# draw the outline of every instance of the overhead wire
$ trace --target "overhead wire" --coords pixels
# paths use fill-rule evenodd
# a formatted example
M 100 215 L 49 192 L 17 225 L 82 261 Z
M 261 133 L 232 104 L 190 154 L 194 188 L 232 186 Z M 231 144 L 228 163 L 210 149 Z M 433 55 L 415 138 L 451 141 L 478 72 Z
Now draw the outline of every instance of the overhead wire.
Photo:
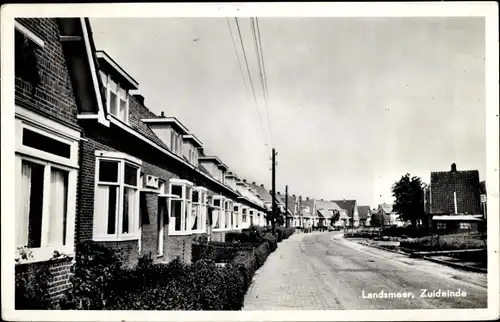
M 265 131 L 263 123 L 262 118 L 259 111 L 258 106 L 255 90 L 252 79 L 250 71 L 247 57 L 241 33 L 241 31 L 237 17 L 234 17 L 236 24 L 239 38 L 242 51 L 249 80 L 251 89 L 256 111 L 259 118 L 263 133 L 265 133 Z
M 267 104 L 268 98 L 268 92 L 267 79 L 264 61 L 260 31 L 259 23 L 257 17 L 255 17 L 255 22 L 257 34 L 257 37 L 260 50 L 260 57 L 262 69 L 262 73 L 263 77 L 262 77 L 265 90 L 266 105 L 265 106 L 267 111 L 269 126 L 271 137 L 271 141 L 274 143 L 272 128 L 272 124 L 270 114 L 269 108 Z

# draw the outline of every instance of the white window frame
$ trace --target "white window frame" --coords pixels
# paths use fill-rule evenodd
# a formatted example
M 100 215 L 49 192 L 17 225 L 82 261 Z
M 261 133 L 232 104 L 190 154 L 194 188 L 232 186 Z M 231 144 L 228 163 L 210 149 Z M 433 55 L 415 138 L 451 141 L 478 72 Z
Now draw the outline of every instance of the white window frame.
M 174 186 L 180 186 L 182 190 L 180 198 L 176 197 L 171 197 L 168 203 L 169 215 L 168 233 L 172 236 L 177 235 L 188 235 L 192 234 L 192 225 L 191 221 L 192 207 L 192 199 L 193 183 L 189 181 L 181 179 L 171 178 L 169 184 L 169 190 L 171 195 L 173 195 L 172 188 Z M 181 200 L 181 219 L 180 230 L 175 230 L 175 217 L 172 217 L 172 202 Z
M 212 197 L 212 200 L 213 212 L 218 211 L 219 211 L 219 215 L 216 223 L 213 219 L 212 225 L 213 231 L 224 231 L 225 215 L 225 204 L 226 198 L 221 195 L 217 195 Z M 220 202 L 220 208 L 219 206 L 215 206 L 215 201 L 217 200 L 221 201 Z M 216 229 L 216 227 L 218 223 L 218 227 Z M 214 216 L 214 214 L 211 215 Z
M 248 216 L 249 220 L 249 224 L 250 226 L 253 225 L 255 226 L 255 210 L 251 208 L 249 208 L 247 216 Z
M 99 75 L 101 76 L 102 82 L 105 88 L 106 96 L 106 109 L 109 115 L 122 122 L 129 125 L 129 99 L 128 90 L 126 90 L 120 86 L 120 83 L 112 79 L 110 75 L 103 72 L 104 71 L 99 71 Z M 117 115 L 112 114 L 110 108 L 110 98 L 109 100 L 111 90 L 109 85 L 110 81 L 117 84 L 117 89 L 116 94 L 113 90 L 113 92 L 116 96 L 116 101 L 117 107 L 116 105 L 117 112 L 119 115 L 120 107 L 120 102 L 121 98 L 120 89 L 125 92 L 125 119 L 122 119 Z M 103 76 L 106 76 L 106 79 L 103 79 Z
M 15 29 L 22 33 L 23 34 L 37 45 L 42 48 L 46 45 L 45 44 L 44 40 L 35 34 L 23 25 L 17 21 L 15 21 Z
M 241 211 L 242 205 L 239 203 L 234 203 L 233 206 L 233 210 L 234 222 L 233 229 L 240 229 L 241 227 Z
M 198 186 L 193 188 L 193 191 L 196 191 L 198 194 L 198 202 L 192 202 L 193 209 L 195 206 L 199 206 L 200 215 L 199 220 L 200 218 L 200 223 L 198 229 L 192 229 L 191 230 L 193 234 L 198 234 L 205 233 L 207 228 L 206 226 L 207 212 L 207 200 L 208 196 L 207 193 L 207 189 L 203 187 Z M 190 226 L 192 228 L 192 222 Z
M 249 223 L 249 216 L 248 218 L 249 212 L 249 208 L 246 206 L 242 206 L 241 209 L 241 218 L 242 225 L 247 225 L 245 224 Z
M 74 256 L 74 235 L 75 227 L 78 167 L 79 144 L 80 132 L 53 121 L 19 106 L 15 106 L 15 157 L 16 183 L 19 183 L 21 174 L 22 162 L 24 160 L 39 164 L 45 167 L 44 171 L 42 217 L 42 224 L 41 247 L 29 249 L 33 256 L 25 260 L 21 259 L 20 263 L 32 263 L 50 260 L 56 250 L 69 256 Z M 49 211 L 51 186 L 50 179 L 52 168 L 67 171 L 68 178 L 66 212 L 66 237 L 64 245 L 48 245 L 47 240 Z M 22 143 L 24 127 L 40 134 L 56 140 L 70 145 L 70 157 L 66 158 L 62 157 L 24 145 Z M 16 199 L 16 205 L 21 202 L 27 202 Z M 18 257 L 17 248 L 20 245 L 16 245 L 16 257 Z M 16 184 L 16 190 L 19 186 Z
M 140 190 L 142 185 L 141 178 L 141 173 L 142 161 L 136 158 L 120 152 L 98 151 L 95 152 L 96 159 L 95 182 L 95 188 L 94 192 L 96 193 L 100 184 L 109 186 L 113 185 L 118 187 L 118 191 L 117 210 L 114 234 L 105 234 L 99 233 L 96 229 L 98 223 L 97 216 L 101 216 L 105 214 L 98 214 L 96 201 L 94 204 L 94 218 L 93 241 L 113 241 L 140 240 L 141 232 L 139 211 L 140 207 Z M 125 187 L 129 188 L 136 189 L 135 202 L 135 209 L 129 212 L 129 219 L 132 223 L 133 232 L 121 233 L 123 218 L 123 204 Z M 118 183 L 99 182 L 99 173 L 100 161 L 110 161 L 118 163 Z M 137 168 L 137 186 L 134 187 L 124 183 L 124 173 L 126 164 Z

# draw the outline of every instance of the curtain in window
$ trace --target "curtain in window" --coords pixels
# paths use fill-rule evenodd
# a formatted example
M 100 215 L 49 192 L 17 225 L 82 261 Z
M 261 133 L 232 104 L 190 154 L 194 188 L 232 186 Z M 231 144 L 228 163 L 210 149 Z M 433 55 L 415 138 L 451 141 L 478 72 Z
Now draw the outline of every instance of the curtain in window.
M 48 245 L 65 245 L 66 229 L 67 207 L 68 173 L 62 170 L 52 168 L 51 173 L 51 197 L 49 209 L 49 222 L 48 241 Z
M 219 209 L 214 209 L 212 213 L 213 217 L 213 228 L 219 228 L 219 219 L 221 210 Z
M 127 187 L 124 187 L 124 196 L 122 226 L 122 233 L 133 233 L 134 231 L 133 226 L 134 228 L 134 218 L 133 214 L 135 213 L 136 205 L 136 193 L 137 193 L 136 189 L 131 188 Z
M 193 204 L 192 210 L 191 221 L 193 224 L 191 228 L 194 230 L 197 230 L 198 228 L 199 218 L 200 210 L 201 212 L 200 205 L 198 204 Z
M 116 221 L 117 199 L 117 186 L 98 185 L 97 189 L 95 193 L 96 212 L 94 215 L 94 220 L 96 233 L 100 235 L 112 234 L 116 234 Z
M 32 168 L 29 163 L 22 162 L 21 171 L 21 177 L 18 183 L 17 198 L 16 202 L 17 206 L 16 223 L 16 247 L 21 247 L 26 246 L 28 238 L 28 221 L 30 209 L 31 189 Z

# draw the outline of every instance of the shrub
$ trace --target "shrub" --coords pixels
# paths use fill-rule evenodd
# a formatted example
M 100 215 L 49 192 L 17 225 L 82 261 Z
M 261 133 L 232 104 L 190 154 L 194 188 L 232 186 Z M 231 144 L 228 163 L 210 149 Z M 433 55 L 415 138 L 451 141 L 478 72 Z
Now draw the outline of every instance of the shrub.
M 264 263 L 267 258 L 271 252 L 269 245 L 269 243 L 262 243 L 260 246 L 255 249 L 256 263 L 256 269 L 260 268 Z
M 242 233 L 240 232 L 227 232 L 225 236 L 225 241 L 228 242 L 241 242 L 242 237 Z
M 233 267 L 237 269 L 243 277 L 244 282 L 245 286 L 245 289 L 249 287 L 251 283 L 252 279 L 257 268 L 257 260 L 254 252 L 244 252 L 242 251 L 237 253 L 237 254 L 231 263 Z
M 105 247 L 90 241 L 77 244 L 75 263 L 71 280 L 73 284 L 73 298 L 77 300 L 76 307 L 86 309 L 102 309 L 106 307 L 107 300 L 113 297 L 115 283 L 113 282 L 121 272 L 120 258 L 115 252 Z
M 266 233 L 264 236 L 264 241 L 268 243 L 270 251 L 272 252 L 276 250 L 278 246 L 277 244 L 278 242 L 277 238 L 270 233 Z
M 281 235 L 282 240 L 285 239 L 289 238 L 295 231 L 295 228 L 293 227 L 276 227 L 277 234 L 279 232 Z M 279 237 L 278 240 L 279 242 Z
M 47 265 L 34 264 L 34 265 L 27 264 L 25 265 L 16 266 L 15 279 L 15 310 L 26 310 L 49 309 L 51 304 L 48 291 L 49 283 L 52 278 L 52 275 Z

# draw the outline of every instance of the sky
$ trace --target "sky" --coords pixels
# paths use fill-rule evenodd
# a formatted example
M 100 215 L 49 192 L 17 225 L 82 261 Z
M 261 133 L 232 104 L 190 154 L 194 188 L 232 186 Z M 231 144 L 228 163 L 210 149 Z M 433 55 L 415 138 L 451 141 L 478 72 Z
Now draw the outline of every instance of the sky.
M 392 203 L 391 185 L 407 172 L 429 182 L 431 171 L 447 171 L 454 161 L 459 170 L 478 169 L 483 181 L 486 165 L 485 93 L 485 35 L 484 18 L 258 18 L 268 93 L 266 109 L 249 17 L 239 17 L 238 22 L 257 103 L 254 101 L 235 18 L 91 18 L 91 24 L 97 49 L 104 50 L 139 83 L 139 93 L 145 97 L 145 105 L 154 112 L 176 117 L 203 142 L 206 154 L 217 156 L 242 178 L 271 187 L 271 146 L 277 150 L 276 189 L 283 193 L 287 184 L 289 193 L 325 200 L 356 199 L 359 204 L 374 207 L 383 202 Z

